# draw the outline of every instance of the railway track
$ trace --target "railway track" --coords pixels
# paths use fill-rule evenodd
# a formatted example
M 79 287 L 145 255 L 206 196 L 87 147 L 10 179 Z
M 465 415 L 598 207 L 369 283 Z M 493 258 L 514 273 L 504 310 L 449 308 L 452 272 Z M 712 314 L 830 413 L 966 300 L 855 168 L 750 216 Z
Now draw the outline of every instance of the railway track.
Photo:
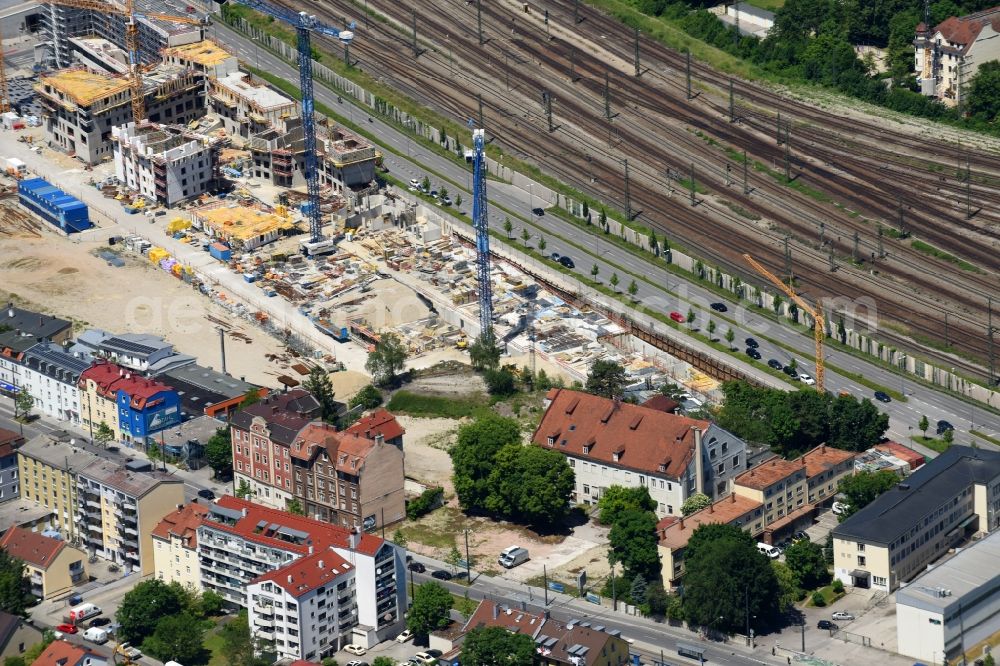
M 422 66 L 434 53 L 415 60 L 406 52 L 406 41 L 388 29 L 377 39 L 357 41 L 353 50 L 371 63 L 381 63 L 377 71 L 403 92 L 460 120 L 475 115 L 475 103 L 468 93 L 477 82 L 467 75 L 464 88 L 457 90 L 464 77 L 456 75 L 440 86 L 441 66 L 450 67 L 443 59 L 443 48 L 439 48 L 437 64 Z M 617 171 L 594 157 L 604 153 L 596 150 L 588 158 L 588 179 L 582 180 L 580 167 L 567 168 L 564 160 L 546 158 L 535 153 L 545 152 L 550 156 L 581 154 L 583 148 L 557 142 L 545 129 L 539 108 L 532 111 L 523 105 L 512 110 L 497 109 L 495 136 L 501 136 L 507 150 L 536 158 L 568 184 L 613 202 L 620 202 L 624 180 Z M 746 274 L 731 237 L 719 238 L 718 225 L 685 205 L 662 196 L 666 182 L 655 183 L 656 173 L 638 174 L 652 185 L 632 188 L 633 210 L 642 209 L 641 220 L 704 255 L 721 259 L 717 262 L 740 274 Z M 447 15 L 448 22 L 435 22 L 436 12 L 423 12 L 421 21 L 459 47 L 463 57 L 457 69 L 478 71 L 480 80 L 492 75 L 495 82 L 513 75 L 515 88 L 539 87 L 539 81 L 526 78 L 528 67 L 479 53 L 478 43 L 469 44 L 470 32 L 460 11 Z M 825 273 L 814 268 L 825 265 L 825 254 L 797 248 L 796 272 L 801 289 L 813 294 L 826 293 L 829 281 Z M 752 250 L 772 266 L 784 263 L 779 239 L 773 238 Z M 912 305 L 900 307 L 884 297 L 879 299 L 880 313 L 903 322 L 913 316 Z M 748 248 L 760 243 L 761 228 L 736 218 L 725 221 L 730 226 L 740 227 Z M 595 133 L 594 111 L 581 103 L 570 109 L 584 132 Z M 899 301 L 912 303 L 912 290 L 876 283 L 867 285 L 867 290 L 895 292 Z M 632 136 L 622 122 L 618 134 L 637 150 L 650 150 L 649 141 Z M 356 9 L 345 3 L 320 3 L 320 8 L 330 4 L 330 16 L 337 18 Z M 769 142 L 757 138 L 752 155 L 766 159 L 774 150 Z M 910 326 L 924 335 L 940 335 L 939 328 L 916 321 Z M 952 332 L 961 335 L 963 328 L 976 328 L 974 318 L 967 324 L 958 317 L 952 321 Z M 377 0 L 371 4 L 379 11 L 392 17 L 394 6 Z M 531 43 L 526 37 L 520 44 L 507 44 L 512 52 L 529 50 Z M 649 92 L 638 92 L 635 98 L 646 106 L 654 104 Z M 688 149 L 693 151 L 700 141 L 681 132 Z M 574 66 L 582 68 L 595 66 L 587 58 L 578 58 Z M 800 225 L 790 230 L 807 237 L 812 231 Z M 712 182 L 713 188 L 731 197 L 721 182 Z M 817 214 L 829 218 L 829 211 L 816 209 L 815 202 L 809 202 Z M 594 71 L 580 80 L 593 84 Z M 714 126 L 706 126 L 705 132 L 719 134 Z M 629 91 L 616 89 L 616 95 L 624 97 Z M 930 291 L 936 286 L 928 282 L 922 286 Z M 682 104 L 669 107 L 676 114 Z M 846 249 L 842 244 L 834 247 L 841 253 Z M 981 345 L 973 344 L 971 348 L 981 352 Z M 487 20 L 503 20 L 488 14 Z M 442 33 L 450 28 L 459 32 Z

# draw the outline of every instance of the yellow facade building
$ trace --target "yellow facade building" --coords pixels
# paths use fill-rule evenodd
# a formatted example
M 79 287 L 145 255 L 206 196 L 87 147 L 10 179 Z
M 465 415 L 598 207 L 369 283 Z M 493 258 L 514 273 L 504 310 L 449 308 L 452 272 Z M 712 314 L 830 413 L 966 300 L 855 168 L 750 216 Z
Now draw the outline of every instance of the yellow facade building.
M 88 581 L 86 570 L 86 554 L 62 540 L 49 537 L 18 527 L 11 527 L 0 538 L 0 547 L 10 555 L 24 562 L 25 566 L 25 576 L 30 579 L 31 593 L 39 599 L 46 600 L 69 592 L 73 587 Z
M 208 510 L 206 506 L 198 503 L 190 503 L 166 515 L 152 531 L 154 570 L 156 577 L 167 583 L 176 582 L 184 586 L 197 590 L 201 590 L 201 573 L 200 562 L 197 551 L 197 529 Z
M 97 456 L 77 447 L 74 439 L 68 437 L 58 438 L 48 434 L 42 434 L 30 440 L 18 449 L 19 485 L 20 498 L 39 504 L 52 511 L 51 527 L 59 530 L 70 541 L 81 535 L 76 519 L 78 504 L 76 479 L 78 472 L 98 460 Z

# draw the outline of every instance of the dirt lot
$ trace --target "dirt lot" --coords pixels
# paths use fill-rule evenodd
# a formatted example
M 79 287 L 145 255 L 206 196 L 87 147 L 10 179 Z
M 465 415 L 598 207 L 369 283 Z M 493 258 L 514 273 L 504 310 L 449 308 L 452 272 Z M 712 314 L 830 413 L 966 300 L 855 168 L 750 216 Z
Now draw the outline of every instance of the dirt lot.
M 405 461 L 405 473 L 407 477 L 427 486 L 442 486 L 445 490 L 445 497 L 450 498 L 455 494 L 451 479 L 451 461 L 447 451 L 454 442 L 461 421 L 442 418 L 418 418 L 398 415 L 397 419 L 406 431 L 404 439 Z

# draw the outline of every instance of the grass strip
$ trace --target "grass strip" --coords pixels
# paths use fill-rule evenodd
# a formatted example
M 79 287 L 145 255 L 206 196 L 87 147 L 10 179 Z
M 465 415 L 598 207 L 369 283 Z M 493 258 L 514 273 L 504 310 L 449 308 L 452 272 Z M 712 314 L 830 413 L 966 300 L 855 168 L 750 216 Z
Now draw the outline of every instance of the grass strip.
M 487 402 L 481 399 L 467 398 L 449 398 L 419 394 L 408 390 L 399 390 L 393 394 L 386 407 L 390 412 L 422 417 L 436 417 L 456 419 L 470 417 L 475 418 L 487 415 L 490 410 Z
M 1000 447 L 1000 439 L 990 436 L 978 430 L 973 429 L 969 431 L 971 435 L 975 436 L 999 447 Z
M 963 270 L 971 272 L 982 273 L 980 269 L 974 265 L 947 252 L 939 249 L 925 242 L 918 240 L 913 240 L 911 244 L 913 248 L 926 255 L 932 257 L 955 264 Z

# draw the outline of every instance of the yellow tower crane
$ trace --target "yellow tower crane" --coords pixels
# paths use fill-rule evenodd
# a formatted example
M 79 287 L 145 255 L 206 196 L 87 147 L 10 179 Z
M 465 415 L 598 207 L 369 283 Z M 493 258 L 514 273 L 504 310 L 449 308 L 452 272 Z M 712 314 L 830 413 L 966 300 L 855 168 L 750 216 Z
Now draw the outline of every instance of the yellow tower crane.
M 5 113 L 11 110 L 11 108 L 6 70 L 5 57 L 2 44 L 2 34 L 0 34 L 0 113 Z
M 748 254 L 744 254 L 743 258 L 750 264 L 753 269 L 781 290 L 803 310 L 807 312 L 814 320 L 815 353 L 816 363 L 815 371 L 816 375 L 816 390 L 820 393 L 824 392 L 824 377 L 825 371 L 823 350 L 825 334 L 825 323 L 820 303 L 818 299 L 814 308 L 801 299 L 790 286 L 785 284 L 778 278 Z
M 131 102 L 134 122 L 138 125 L 145 117 L 145 113 L 142 80 L 142 70 L 139 53 L 138 21 L 142 19 L 156 19 L 171 22 L 198 25 L 207 25 L 207 18 L 188 17 L 154 13 L 136 12 L 135 0 L 125 0 L 125 8 L 113 4 L 107 0 L 49 0 L 53 4 L 78 8 L 89 9 L 103 13 L 114 13 L 125 17 L 125 36 L 130 68 L 129 74 L 131 93 Z

